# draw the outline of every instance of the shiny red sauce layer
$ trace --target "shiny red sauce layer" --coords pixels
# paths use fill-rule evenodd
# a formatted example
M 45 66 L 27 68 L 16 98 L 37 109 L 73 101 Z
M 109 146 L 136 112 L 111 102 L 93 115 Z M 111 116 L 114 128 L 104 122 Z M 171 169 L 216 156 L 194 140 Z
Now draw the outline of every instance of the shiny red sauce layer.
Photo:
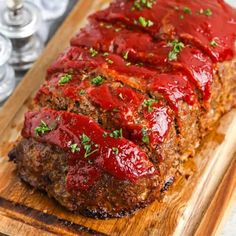
M 22 131 L 22 136 L 26 138 L 34 137 L 39 142 L 52 144 L 66 151 L 68 158 L 68 165 L 67 185 L 68 189 L 86 189 L 92 185 L 101 175 L 104 172 L 109 173 L 119 179 L 134 181 L 141 177 L 153 175 L 159 173 L 150 161 L 143 150 L 133 143 L 121 136 L 117 137 L 111 137 L 109 132 L 103 129 L 95 122 L 88 117 L 72 113 L 47 109 L 45 109 L 39 112 L 30 112 L 26 113 L 24 127 Z M 44 133 L 36 131 L 44 128 Z
M 69 99 L 71 103 L 79 102 L 83 103 L 83 96 L 104 113 L 108 114 L 116 127 L 121 128 L 126 139 L 102 138 L 103 129 L 90 119 L 81 115 L 45 110 L 37 113 L 27 113 L 23 136 L 36 138 L 39 142 L 48 142 L 68 151 L 70 158 L 69 164 L 68 185 L 70 189 L 83 188 L 90 186 L 100 175 L 102 170 L 118 178 L 134 180 L 142 176 L 154 174 L 155 170 L 143 151 L 137 146 L 146 138 L 148 148 L 154 149 L 163 142 L 168 135 L 171 127 L 179 112 L 179 103 L 184 102 L 191 106 L 202 106 L 206 108 L 211 96 L 211 89 L 216 63 L 232 59 L 235 54 L 236 26 L 236 10 L 231 8 L 221 0 L 192 1 L 186 0 L 149 0 L 145 1 L 137 0 L 116 0 L 109 7 L 90 16 L 88 25 L 80 31 L 71 41 L 71 45 L 52 65 L 48 70 L 46 83 L 40 89 L 36 97 L 37 102 L 44 96 L 60 97 Z M 83 158 L 84 150 L 80 143 L 80 137 L 84 132 L 92 141 L 100 147 L 90 157 L 93 164 L 88 164 L 87 159 Z M 57 116 L 61 117 L 56 129 L 36 137 L 34 129 L 43 118 L 49 125 Z M 77 144 L 80 152 L 71 154 L 68 150 L 68 144 L 71 140 L 71 144 Z M 60 80 L 67 75 L 70 79 L 61 85 Z M 97 77 L 101 80 L 96 85 L 91 81 Z M 115 154 L 117 147 L 120 154 Z

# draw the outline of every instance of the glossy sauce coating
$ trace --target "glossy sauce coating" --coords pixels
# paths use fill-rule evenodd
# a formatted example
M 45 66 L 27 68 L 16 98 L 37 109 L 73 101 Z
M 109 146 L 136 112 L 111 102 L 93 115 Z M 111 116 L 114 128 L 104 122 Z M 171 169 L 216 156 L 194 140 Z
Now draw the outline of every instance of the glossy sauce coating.
M 100 112 L 106 113 L 110 118 L 110 122 L 112 122 L 115 127 L 119 127 L 123 129 L 124 137 L 127 137 L 134 142 L 139 144 L 142 143 L 143 134 L 142 130 L 149 127 L 150 131 L 152 126 L 160 126 L 166 127 L 166 132 L 158 132 L 159 138 L 154 139 L 150 139 L 150 145 L 155 146 L 163 141 L 168 133 L 169 126 L 172 120 L 172 115 L 166 112 L 165 114 L 166 118 L 161 120 L 162 125 L 159 125 L 160 120 L 154 121 L 151 116 L 146 115 L 140 120 L 140 115 L 147 113 L 154 113 L 158 116 L 163 116 L 162 110 L 155 109 L 154 111 L 148 111 L 148 107 L 143 104 L 150 98 L 128 87 L 124 86 L 112 86 L 104 80 L 104 83 L 98 86 L 92 86 L 89 79 L 86 79 L 81 81 L 77 75 L 73 75 L 71 81 L 64 85 L 60 85 L 58 82 L 60 78 L 63 74 L 59 74 L 49 80 L 46 85 L 42 86 L 36 96 L 36 101 L 40 100 L 42 96 L 63 97 L 70 98 L 75 103 L 76 101 L 83 102 L 83 97 L 85 97 L 91 101 L 95 106 L 101 108 Z M 169 80 L 169 83 L 163 83 L 162 78 L 150 80 L 150 84 L 153 89 L 149 91 L 162 91 L 173 105 L 173 108 L 178 109 L 176 104 L 182 99 L 190 103 L 188 104 L 193 104 L 195 96 L 190 89 L 189 92 L 189 96 L 184 97 L 185 94 L 181 94 L 182 89 L 186 89 L 189 85 L 186 81 L 182 80 L 185 77 L 177 76 L 179 77 L 177 85 L 174 80 Z M 81 88 L 84 92 L 84 94 L 80 94 Z M 162 75 L 164 79 L 166 75 Z M 156 102 L 157 106 L 160 103 Z M 147 135 L 151 135 L 151 133 Z
M 188 77 L 181 73 L 176 73 L 176 71 L 172 71 L 168 73 L 164 73 L 158 72 L 150 68 L 133 64 L 127 65 L 127 62 L 120 56 L 113 54 L 109 54 L 109 58 L 112 62 L 112 64 L 108 63 L 104 57 L 100 53 L 95 57 L 91 57 L 88 52 L 88 49 L 84 49 L 72 47 L 67 53 L 71 54 L 72 53 L 78 55 L 68 62 L 69 55 L 65 54 L 65 59 L 57 61 L 48 71 L 61 72 L 65 71 L 70 74 L 70 70 L 74 74 L 85 69 L 83 66 L 78 66 L 81 61 L 88 65 L 98 65 L 89 68 L 98 74 L 104 76 L 107 78 L 111 77 L 110 81 L 119 81 L 129 86 L 144 92 L 157 91 L 162 94 L 171 104 L 171 106 L 177 108 L 177 103 L 179 99 L 173 99 L 176 88 L 177 90 L 181 90 L 181 98 L 190 105 L 193 105 L 197 100 L 194 90 L 196 85 L 196 87 L 203 92 L 206 101 L 210 95 L 210 87 L 212 80 L 212 65 L 209 59 L 202 56 L 198 50 L 192 49 L 184 49 L 183 53 L 180 56 L 183 63 L 177 61 L 172 63 L 175 67 L 185 71 L 185 74 L 189 75 L 192 79 L 189 81 Z M 74 83 L 75 79 L 71 82 L 63 86 L 61 89 L 68 90 L 67 87 L 71 88 L 72 91 L 75 91 Z M 76 69 L 67 70 L 67 63 L 71 64 L 75 64 Z M 192 53 L 188 51 L 197 51 L 198 54 L 193 54 L 197 57 L 187 55 Z M 58 83 L 58 80 L 53 79 L 52 83 L 54 84 Z M 190 82 L 191 80 L 195 86 L 192 86 Z M 112 99 L 112 94 L 110 97 L 107 102 Z M 158 57 L 163 58 L 160 53 Z M 79 87 L 77 87 L 77 94 L 79 90 Z M 175 83 L 175 89 L 172 88 Z M 177 88 L 178 84 L 180 88 Z
M 235 53 L 234 44 L 236 37 L 236 11 L 228 6 L 221 0 L 192 1 L 184 0 L 163 0 L 153 1 L 151 7 L 142 5 L 140 9 L 134 8 L 134 0 L 117 0 L 104 10 L 93 14 L 90 18 L 90 23 L 77 34 L 71 41 L 71 47 L 64 52 L 48 70 L 46 84 L 42 86 L 36 97 L 36 102 L 43 95 L 49 95 L 68 98 L 75 102 L 81 101 L 82 96 L 79 92 L 84 90 L 88 99 L 103 112 L 111 115 L 111 119 L 116 126 L 122 128 L 125 136 L 133 143 L 124 138 L 103 137 L 105 131 L 96 122 L 85 116 L 45 109 L 40 112 L 33 112 L 26 115 L 25 126 L 21 135 L 27 138 L 32 137 L 41 142 L 47 142 L 63 149 L 68 153 L 69 171 L 67 181 L 67 188 L 73 190 L 89 188 L 101 175 L 104 171 L 120 179 L 134 181 L 143 176 L 156 174 L 156 170 L 149 160 L 144 151 L 136 145 L 145 140 L 148 148 L 153 149 L 165 141 L 175 118 L 174 116 L 178 117 L 178 101 L 183 101 L 190 105 L 206 103 L 209 101 L 215 63 L 231 59 Z M 50 126 L 56 122 L 56 126 L 49 132 L 36 136 L 35 129 L 40 123 L 42 119 Z M 96 151 L 84 159 L 85 151 L 81 138 L 83 133 L 91 139 L 91 148 Z M 90 80 L 97 76 L 101 76 L 104 81 L 100 84 L 93 85 Z M 62 85 L 58 82 L 65 74 L 71 76 L 71 80 Z M 76 144 L 79 150 L 72 154 L 70 144 Z M 120 82 L 119 86 L 109 86 L 114 82 Z M 143 123 L 139 123 L 141 116 Z
M 175 61 L 170 61 L 168 56 L 172 49 L 170 42 L 160 41 L 162 42 L 155 42 L 147 33 L 135 32 L 122 28 L 117 32 L 117 26 L 108 25 L 99 23 L 92 21 L 88 26 L 81 30 L 77 36 L 70 41 L 73 46 L 85 46 L 89 48 L 93 46 L 96 50 L 107 52 L 116 53 L 124 57 L 127 61 L 136 62 L 141 62 L 145 64 L 149 64 L 160 70 L 171 70 L 167 68 L 172 66 L 172 72 L 169 71 L 170 76 L 176 70 L 188 75 L 193 84 L 202 92 L 202 96 L 205 102 L 210 98 L 210 86 L 212 82 L 213 72 L 213 64 L 209 57 L 196 48 L 190 47 L 189 45 L 185 45 Z M 123 65 L 123 67 L 127 67 L 127 65 Z M 93 40 L 86 40 L 90 38 Z
M 179 38 L 191 42 L 205 51 L 214 61 L 214 62 L 228 60 L 232 58 L 235 52 L 234 45 L 236 37 L 235 26 L 236 28 L 236 10 L 230 7 L 222 0 L 207 0 L 203 1 L 199 0 L 194 1 L 182 0 L 169 0 L 171 1 L 161 0 L 155 1 L 155 3 L 151 9 L 145 7 L 141 10 L 132 10 L 134 1 L 130 0 L 117 0 L 108 8 L 102 11 L 96 13 L 90 18 L 94 18 L 111 22 L 115 22 L 120 21 L 131 26 L 147 32 L 157 39 L 168 39 Z M 140 16 L 153 22 L 153 24 L 149 27 L 144 27 L 136 21 Z M 218 46 L 216 47 L 212 46 L 211 43 L 214 39 Z
M 153 175 L 158 173 L 154 166 L 148 159 L 145 153 L 133 143 L 122 137 L 116 138 L 108 136 L 104 137 L 105 130 L 104 130 L 95 122 L 89 118 L 81 115 L 60 111 L 56 111 L 48 109 L 45 109 L 39 112 L 30 112 L 26 113 L 24 127 L 22 131 L 22 136 L 26 138 L 32 137 L 41 142 L 46 142 L 61 148 L 68 153 L 69 172 L 67 178 L 67 183 L 68 189 L 88 189 L 103 171 L 109 173 L 119 179 L 127 179 L 131 181 L 134 181 L 143 176 Z M 87 157 L 85 155 L 85 149 L 83 145 L 83 135 L 85 135 L 91 140 L 86 143 L 91 145 L 91 152 L 92 154 Z M 51 130 L 42 134 L 36 134 L 35 129 L 41 125 L 42 120 Z M 77 144 L 77 148 L 74 153 L 70 145 Z

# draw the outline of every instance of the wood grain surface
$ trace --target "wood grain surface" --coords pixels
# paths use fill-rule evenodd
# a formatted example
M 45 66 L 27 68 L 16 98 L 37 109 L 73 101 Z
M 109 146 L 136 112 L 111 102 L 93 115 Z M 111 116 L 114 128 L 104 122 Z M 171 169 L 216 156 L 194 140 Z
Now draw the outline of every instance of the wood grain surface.
M 157 202 L 131 216 L 120 219 L 102 220 L 95 220 L 73 214 L 62 207 L 43 193 L 33 189 L 25 183 L 21 182 L 15 172 L 15 167 L 13 163 L 8 162 L 7 154 L 19 136 L 22 125 L 24 113 L 30 106 L 32 97 L 44 79 L 45 71 L 48 66 L 68 44 L 70 38 L 86 23 L 85 18 L 90 13 L 105 6 L 110 1 L 98 0 L 80 0 L 67 19 L 46 48 L 43 54 L 27 74 L 0 112 L 0 230 L 1 234 L 14 235 L 112 235 L 184 235 L 211 235 L 215 233 L 235 189 L 236 169 L 235 153 L 236 147 L 236 111 L 232 111 L 223 118 L 216 130 L 208 136 L 199 150 L 197 156 L 183 163 L 176 181 L 162 201 Z

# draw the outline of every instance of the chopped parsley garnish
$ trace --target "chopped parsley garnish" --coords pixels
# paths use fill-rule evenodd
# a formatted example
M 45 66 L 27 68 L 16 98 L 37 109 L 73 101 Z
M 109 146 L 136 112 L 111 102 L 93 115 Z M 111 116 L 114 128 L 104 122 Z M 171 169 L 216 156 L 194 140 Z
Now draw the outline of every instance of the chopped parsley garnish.
M 109 54 L 110 53 L 106 52 L 104 53 L 103 54 L 104 58 L 105 57 L 109 56 Z
M 135 0 L 133 6 L 131 10 L 136 10 L 134 9 L 138 10 L 142 10 L 144 6 L 145 7 L 147 8 L 150 9 L 153 7 L 153 2 L 154 4 L 155 0 Z
M 97 51 L 93 48 L 91 47 L 89 50 L 90 55 L 93 57 L 95 57 L 98 53 L 98 51 Z
M 106 61 L 110 64 L 113 64 L 114 63 L 111 59 L 107 58 L 106 57 Z
M 115 32 L 120 32 L 121 30 L 121 28 L 115 28 Z
M 122 128 L 119 130 L 115 130 L 111 132 L 109 136 L 113 138 L 122 138 L 123 137 L 123 133 Z
M 169 52 L 168 56 L 168 60 L 170 61 L 177 60 L 177 56 L 182 50 L 185 46 L 183 43 L 177 40 L 172 41 L 170 44 L 169 42 L 169 46 L 172 46 L 172 50 Z
M 155 104 L 156 100 L 154 99 L 145 99 L 143 103 L 143 106 L 148 108 L 148 112 L 152 112 L 153 110 L 152 106 L 154 102 Z
M 74 143 L 75 144 L 70 144 L 69 142 L 69 146 L 70 148 L 72 153 L 74 153 L 80 151 L 80 147 L 79 149 L 78 144 Z
M 104 132 L 103 135 L 104 139 L 106 137 L 108 137 L 108 133 L 106 132 Z
M 144 143 L 149 144 L 149 137 L 147 133 L 147 131 L 144 127 L 142 130 L 142 136 L 143 134 L 142 141 Z
M 154 23 L 150 20 L 143 18 L 145 17 L 140 16 L 138 19 L 138 23 L 143 27 L 150 27 L 154 25 Z M 134 22 L 137 24 L 137 21 Z
M 92 143 L 90 139 L 87 135 L 83 134 L 81 136 L 81 141 L 85 151 L 84 157 L 86 158 L 98 151 L 98 149 L 92 150 Z M 97 143 L 96 145 L 95 143 L 95 147 L 98 147 Z
M 113 28 L 113 25 L 111 24 L 106 24 L 105 27 L 106 28 L 108 29 Z
M 86 91 L 84 90 L 80 90 L 79 94 L 82 95 L 86 93 Z
M 120 92 L 118 96 L 123 100 L 124 100 L 123 94 L 121 93 Z
M 119 154 L 119 149 L 115 147 L 112 147 L 112 151 L 117 155 Z
M 112 111 L 116 113 L 120 111 L 119 110 L 118 108 L 114 108 Z
M 72 76 L 69 74 L 64 74 L 64 75 L 60 77 L 59 84 L 62 85 L 66 84 L 67 83 L 72 80 Z
M 208 9 L 203 10 L 205 9 L 200 9 L 199 13 L 203 15 L 210 16 L 214 15 L 213 14 L 212 10 L 208 8 Z
M 192 12 L 190 8 L 186 7 L 184 7 L 183 10 L 184 13 L 187 14 L 192 14 Z
M 129 51 L 126 51 L 123 56 L 124 59 L 127 60 L 128 60 L 128 57 Z
M 214 40 L 213 39 L 210 43 L 211 46 L 213 47 L 217 47 L 218 45 L 216 41 Z
M 52 130 L 42 119 L 41 122 L 39 126 L 35 128 L 35 132 L 37 136 L 44 134 L 51 131 Z
M 89 137 L 83 133 L 81 136 L 82 145 L 83 144 L 85 144 L 91 141 Z
M 207 16 L 212 16 L 213 14 L 211 9 L 206 9 L 205 11 L 204 9 L 204 14 Z
M 101 85 L 102 84 L 104 79 L 103 78 L 103 77 L 99 75 L 95 77 L 91 80 L 91 83 L 97 85 Z

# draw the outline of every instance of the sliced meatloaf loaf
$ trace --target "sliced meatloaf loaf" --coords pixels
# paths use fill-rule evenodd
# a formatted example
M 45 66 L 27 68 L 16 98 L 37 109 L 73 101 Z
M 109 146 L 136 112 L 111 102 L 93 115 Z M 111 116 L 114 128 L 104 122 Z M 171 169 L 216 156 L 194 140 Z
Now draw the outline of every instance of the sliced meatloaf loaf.
M 236 62 L 235 55 L 236 23 L 236 11 L 220 0 L 192 1 L 182 0 L 160 1 L 116 0 L 109 7 L 90 16 L 88 25 L 80 30 L 76 36 L 71 40 L 71 44 L 48 69 L 45 81 L 35 96 L 34 110 L 26 113 L 22 138 L 9 155 L 16 163 L 19 176 L 36 188 L 42 189 L 68 209 L 88 216 L 101 218 L 120 217 L 147 205 L 160 197 L 168 188 L 174 179 L 180 163 L 194 154 L 202 139 L 214 126 L 223 114 L 229 111 L 235 106 L 236 96 Z

